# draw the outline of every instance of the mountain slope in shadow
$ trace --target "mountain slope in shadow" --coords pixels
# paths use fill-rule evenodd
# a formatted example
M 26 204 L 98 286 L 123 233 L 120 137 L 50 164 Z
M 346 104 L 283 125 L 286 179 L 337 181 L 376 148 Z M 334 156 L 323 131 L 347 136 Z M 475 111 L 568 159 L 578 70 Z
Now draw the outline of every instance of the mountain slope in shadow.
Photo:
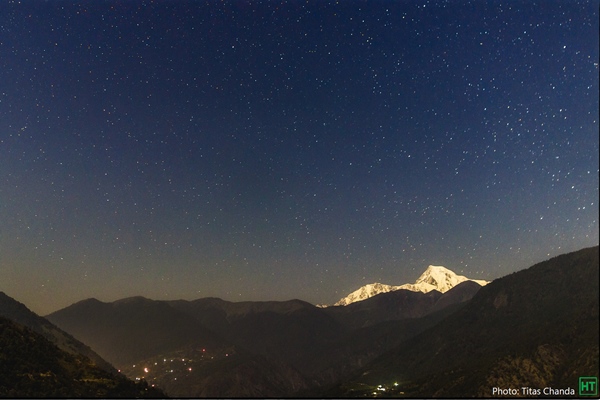
M 109 303 L 105 303 L 95 299 L 84 300 L 49 315 L 46 318 L 89 345 L 103 357 L 119 367 L 148 357 L 152 355 L 166 353 L 193 344 L 198 344 L 205 347 L 222 347 L 226 346 L 214 333 L 186 314 L 175 310 L 165 302 L 152 300 L 141 297 L 132 297 Z
M 117 373 L 117 370 L 89 347 L 81 342 L 46 319 L 29 310 L 26 306 L 2 292 L 0 292 L 0 316 L 25 326 L 37 333 L 43 336 L 61 349 L 71 354 L 76 355 L 82 354 L 87 357 L 98 366 L 111 373 Z
M 362 396 L 381 385 L 389 396 L 400 395 L 410 397 L 492 397 L 492 387 L 577 388 L 578 376 L 599 376 L 599 277 L 598 246 L 556 257 L 494 281 L 481 289 L 466 306 L 432 328 L 401 344 L 393 350 L 383 355 L 359 372 L 353 379 L 342 384 L 326 395 L 348 397 Z
M 109 303 L 88 299 L 51 314 L 47 318 L 89 345 L 101 355 L 111 361 L 131 378 L 144 378 L 164 389 L 169 395 L 190 397 L 207 396 L 257 396 L 278 397 L 310 392 L 314 388 L 332 384 L 396 345 L 422 331 L 456 310 L 452 305 L 464 302 L 480 287 L 459 285 L 443 295 L 438 292 L 423 294 L 403 290 L 396 293 L 386 293 L 346 307 L 320 308 L 300 300 L 253 302 L 231 302 L 215 298 L 205 298 L 192 301 L 157 301 L 136 297 Z M 258 386 L 252 389 L 239 371 L 245 371 Z M 436 304 L 443 311 L 430 318 L 414 318 L 430 314 L 436 310 Z M 246 382 L 239 385 L 226 384 L 232 382 Z
M 425 293 L 402 289 L 376 295 L 365 300 L 354 302 L 345 306 L 333 306 L 321 309 L 327 314 L 346 327 L 350 329 L 364 328 L 381 322 L 390 321 L 421 318 L 433 312 L 439 311 L 449 306 L 470 300 L 481 287 L 478 283 L 471 281 L 466 281 L 461 283 L 444 293 L 435 290 Z
M 148 386 L 146 382 L 133 382 L 123 375 L 110 372 L 96 365 L 96 363 L 84 355 L 64 351 L 45 337 L 24 325 L 0 316 L 0 398 L 57 398 L 61 397 L 80 398 L 143 398 L 152 397 L 161 398 L 166 397 L 162 391 Z

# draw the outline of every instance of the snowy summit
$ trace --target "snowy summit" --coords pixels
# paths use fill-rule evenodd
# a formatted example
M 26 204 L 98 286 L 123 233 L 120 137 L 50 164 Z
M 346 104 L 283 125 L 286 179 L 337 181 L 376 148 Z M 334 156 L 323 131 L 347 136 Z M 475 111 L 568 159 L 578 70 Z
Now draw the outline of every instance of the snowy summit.
M 405 284 L 398 286 L 387 285 L 379 283 L 368 284 L 351 293 L 334 304 L 334 306 L 343 306 L 372 297 L 378 294 L 403 289 L 412 291 L 425 293 L 436 290 L 442 293 L 446 292 L 457 285 L 468 280 L 473 281 L 482 286 L 486 285 L 489 281 L 470 279 L 462 275 L 458 275 L 452 271 L 442 266 L 436 266 L 430 265 L 422 275 L 416 280 L 414 284 Z

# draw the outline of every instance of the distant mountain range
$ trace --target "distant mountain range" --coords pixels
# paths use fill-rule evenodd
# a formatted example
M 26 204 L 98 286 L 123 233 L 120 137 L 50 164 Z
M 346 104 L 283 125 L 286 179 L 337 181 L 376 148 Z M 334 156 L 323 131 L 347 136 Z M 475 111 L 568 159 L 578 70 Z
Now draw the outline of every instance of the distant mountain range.
M 480 287 L 477 283 L 466 281 L 443 294 L 435 290 L 426 293 L 407 290 L 397 290 L 342 307 L 319 308 L 301 300 L 278 302 L 230 302 L 215 298 L 206 298 L 193 301 L 156 301 L 137 297 L 106 303 L 93 299 L 85 300 L 51 314 L 46 318 L 89 345 L 133 379 L 143 377 L 165 390 L 169 395 L 187 397 L 239 397 L 256 396 L 277 397 L 306 392 L 318 387 L 332 384 L 380 354 L 442 319 L 472 297 Z M 236 371 L 244 371 L 259 383 L 260 391 L 248 383 L 237 386 L 217 382 L 244 381 L 243 375 Z
M 11 321 L 0 320 L 0 339 L 8 337 L 8 352 L 0 342 L 0 358 L 24 359 L 20 371 L 33 370 L 33 383 L 26 380 L 23 372 L 14 373 L 0 361 L 0 396 L 17 395 L 38 382 L 75 382 L 70 397 L 92 396 L 119 397 L 109 390 L 126 387 L 137 393 L 125 397 L 147 396 L 153 385 L 177 397 L 491 397 L 491 387 L 575 387 L 579 376 L 599 376 L 598 246 L 554 258 L 489 283 L 461 277 L 442 267 L 431 266 L 415 283 L 376 293 L 376 287 L 365 299 L 349 301 L 346 305 L 321 308 L 300 300 L 276 302 L 230 302 L 216 298 L 194 300 L 156 301 L 137 296 L 109 303 L 93 299 L 84 300 L 42 318 L 31 313 L 26 307 L 4 295 L 0 296 L 0 315 L 10 316 Z M 100 383 L 99 373 L 115 376 L 112 369 L 73 375 L 74 368 L 59 369 L 74 359 L 85 366 L 110 362 L 132 380 L 89 390 L 82 382 Z M 33 392 L 38 397 L 63 396 L 54 383 Z M 27 347 L 35 342 L 44 347 L 29 359 Z M 64 353 L 57 345 L 71 351 Z M 8 392 L 15 387 L 22 391 Z
M 345 306 L 336 306 L 324 308 L 325 312 L 347 327 L 353 329 L 366 327 L 386 321 L 421 318 L 455 304 L 461 304 L 470 300 L 481 287 L 477 282 L 466 280 L 444 293 L 434 290 L 427 292 L 415 291 L 404 289 L 400 289 L 375 295 L 364 300 L 353 302 Z
M 462 275 L 458 275 L 452 271 L 442 266 L 436 266 L 430 265 L 422 275 L 416 280 L 414 284 L 405 284 L 397 286 L 375 283 L 366 285 L 351 293 L 334 304 L 334 306 L 345 306 L 355 302 L 362 301 L 379 294 L 403 289 L 418 292 L 427 293 L 435 290 L 444 293 L 459 284 L 466 281 L 472 281 L 477 283 L 481 286 L 487 285 L 488 281 L 470 279 Z

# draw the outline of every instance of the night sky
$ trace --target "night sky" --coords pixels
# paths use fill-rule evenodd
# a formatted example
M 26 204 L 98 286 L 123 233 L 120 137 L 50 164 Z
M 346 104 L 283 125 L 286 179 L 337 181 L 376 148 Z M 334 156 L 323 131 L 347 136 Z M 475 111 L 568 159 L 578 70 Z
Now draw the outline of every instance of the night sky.
M 192 299 L 213 296 L 233 301 L 298 299 L 329 304 L 366 283 L 401 284 L 414 281 L 430 264 L 442 265 L 468 277 L 492 280 L 553 256 L 599 243 L 598 1 L 307 1 L 271 2 L 237 1 L 78 1 L 1 1 L 0 6 L 0 289 L 42 315 L 91 296 L 107 302 L 139 294 L 154 299 Z

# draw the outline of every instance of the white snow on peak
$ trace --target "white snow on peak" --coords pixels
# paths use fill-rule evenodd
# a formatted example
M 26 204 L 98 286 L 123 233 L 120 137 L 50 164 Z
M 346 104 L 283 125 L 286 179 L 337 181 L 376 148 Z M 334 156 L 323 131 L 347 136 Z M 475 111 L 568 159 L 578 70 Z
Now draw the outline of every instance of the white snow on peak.
M 372 297 L 378 294 L 403 289 L 418 292 L 428 293 L 433 290 L 437 290 L 443 294 L 455 286 L 465 281 L 470 280 L 475 282 L 482 286 L 486 285 L 489 281 L 470 279 L 464 276 L 455 274 L 454 272 L 442 266 L 436 266 L 430 265 L 420 277 L 416 280 L 414 284 L 406 284 L 398 286 L 387 285 L 379 283 L 368 284 L 351 293 L 334 304 L 334 306 L 343 306 Z
M 487 281 L 470 279 L 464 276 L 455 274 L 454 272 L 442 266 L 436 266 L 430 265 L 422 275 L 418 278 L 414 284 L 408 284 L 402 285 L 398 288 L 426 293 L 433 290 L 437 290 L 442 293 L 446 292 L 464 281 L 471 280 L 483 286 L 488 283 Z
M 336 306 L 343 305 L 347 305 L 354 302 L 361 301 L 381 293 L 385 293 L 399 289 L 401 287 L 395 286 L 387 285 L 379 283 L 374 283 L 366 285 L 351 293 L 334 304 Z

